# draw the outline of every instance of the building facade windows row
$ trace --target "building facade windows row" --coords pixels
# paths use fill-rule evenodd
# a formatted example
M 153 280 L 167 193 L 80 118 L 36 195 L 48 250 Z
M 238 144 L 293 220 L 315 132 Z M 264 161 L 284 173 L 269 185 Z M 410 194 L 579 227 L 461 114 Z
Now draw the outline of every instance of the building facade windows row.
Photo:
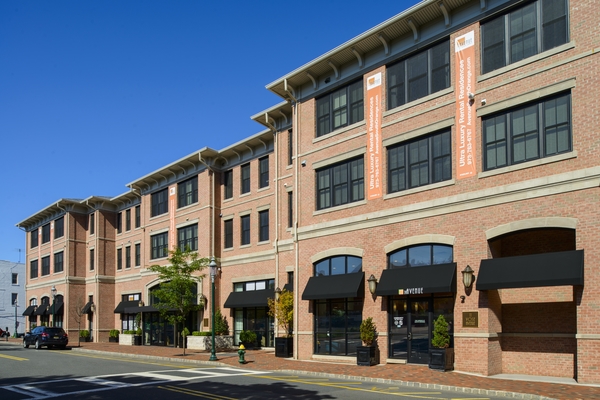
M 269 162 L 269 156 L 265 156 L 258 159 L 258 189 L 269 187 L 269 169 L 270 171 Z M 252 181 L 251 176 L 251 163 L 249 162 L 241 165 L 239 169 L 240 171 L 240 194 L 246 194 L 251 192 Z M 223 195 L 224 199 L 229 199 L 233 198 L 233 189 L 234 185 L 233 180 L 234 169 L 230 169 L 223 172 Z
M 30 261 L 29 276 L 30 280 L 38 277 L 38 273 L 41 276 L 46 276 L 50 275 L 51 271 L 51 256 L 45 256 L 41 258 L 41 271 L 38 270 L 39 263 L 38 259 L 32 260 Z M 53 258 L 54 263 L 53 265 L 54 273 L 58 273 L 63 272 L 64 268 L 64 252 L 63 251 L 54 253 Z
M 265 242 L 269 240 L 270 225 L 269 216 L 269 210 L 263 210 L 258 212 L 258 242 Z M 251 244 L 251 218 L 250 214 L 240 216 L 240 246 L 246 246 Z M 234 226 L 233 219 L 228 219 L 223 221 L 223 245 L 226 250 L 234 247 Z

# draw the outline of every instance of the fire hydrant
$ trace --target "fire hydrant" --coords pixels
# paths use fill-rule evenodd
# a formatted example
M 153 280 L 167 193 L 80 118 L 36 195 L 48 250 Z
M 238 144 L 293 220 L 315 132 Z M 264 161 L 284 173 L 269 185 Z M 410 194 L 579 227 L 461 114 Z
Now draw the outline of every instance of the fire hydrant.
M 245 364 L 245 352 L 246 354 L 245 348 L 243 344 L 242 343 L 239 347 L 238 354 L 239 356 L 239 360 L 238 360 L 240 364 Z

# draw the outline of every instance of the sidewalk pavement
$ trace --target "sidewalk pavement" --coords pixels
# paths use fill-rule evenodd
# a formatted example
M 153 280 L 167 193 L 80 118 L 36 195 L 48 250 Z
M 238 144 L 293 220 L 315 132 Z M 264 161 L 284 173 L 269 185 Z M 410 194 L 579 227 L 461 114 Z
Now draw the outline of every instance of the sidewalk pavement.
M 320 377 L 353 379 L 375 383 L 434 389 L 447 389 L 465 393 L 521 399 L 539 399 L 600 400 L 600 385 L 583 385 L 571 380 L 546 377 L 549 382 L 536 381 L 540 377 L 519 376 L 514 379 L 502 379 L 462 373 L 456 371 L 450 372 L 431 371 L 426 365 L 404 364 L 387 364 L 369 367 L 361 367 L 353 363 L 342 363 L 315 361 L 303 361 L 274 357 L 274 349 L 254 350 L 247 350 L 245 357 L 247 364 L 240 364 L 237 352 L 217 353 L 218 362 L 209 362 L 210 352 L 186 349 L 186 356 L 183 356 L 183 349 L 160 346 L 127 346 L 116 343 L 82 343 L 70 342 L 73 351 L 125 355 L 149 359 L 176 359 L 197 364 L 229 366 L 259 370 L 279 371 L 295 374 L 307 374 Z M 0 342 L 0 344 L 20 345 L 21 340 L 11 338 L 8 343 Z

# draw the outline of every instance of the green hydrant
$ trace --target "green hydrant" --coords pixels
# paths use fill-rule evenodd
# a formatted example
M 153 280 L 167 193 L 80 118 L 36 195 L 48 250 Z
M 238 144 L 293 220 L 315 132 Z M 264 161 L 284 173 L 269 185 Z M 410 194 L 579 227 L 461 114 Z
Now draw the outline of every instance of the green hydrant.
M 238 354 L 239 356 L 239 360 L 238 360 L 240 364 L 245 364 L 245 352 L 246 354 L 245 348 L 243 344 L 242 343 L 239 347 Z

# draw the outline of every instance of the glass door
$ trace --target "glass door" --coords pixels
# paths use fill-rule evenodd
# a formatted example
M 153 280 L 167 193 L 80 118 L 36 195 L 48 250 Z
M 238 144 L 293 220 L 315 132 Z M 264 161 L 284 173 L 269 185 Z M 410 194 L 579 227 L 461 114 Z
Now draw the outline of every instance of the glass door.
M 389 358 L 403 359 L 410 363 L 415 363 L 424 364 L 428 363 L 430 336 L 430 312 L 429 314 L 431 299 L 426 299 L 391 298 L 390 302 L 389 343 Z

